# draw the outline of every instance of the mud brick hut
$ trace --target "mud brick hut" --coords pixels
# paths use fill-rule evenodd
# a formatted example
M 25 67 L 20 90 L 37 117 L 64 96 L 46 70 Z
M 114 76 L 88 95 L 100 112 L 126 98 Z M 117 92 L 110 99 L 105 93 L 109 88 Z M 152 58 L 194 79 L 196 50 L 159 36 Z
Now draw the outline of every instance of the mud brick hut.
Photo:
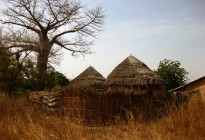
M 126 110 L 130 110 L 137 115 L 142 113 L 143 112 L 148 116 L 153 113 L 153 109 L 155 105 L 154 101 L 158 99 L 158 97 L 160 97 L 164 95 L 164 82 L 156 73 L 151 70 L 142 62 L 133 56 L 131 55 L 128 57 L 123 61 L 108 75 L 107 80 L 106 80 L 104 85 L 105 87 L 108 91 L 108 93 L 113 94 L 117 97 L 114 98 L 123 101 L 124 99 L 124 107 Z
M 201 98 L 204 103 L 205 101 L 205 76 L 203 77 L 202 77 L 196 80 L 184 85 L 177 88 L 173 89 L 169 91 L 168 92 L 172 95 L 176 96 L 179 99 L 177 100 L 182 100 L 182 101 L 187 99 L 188 98 L 192 97 L 194 94 L 196 98 L 197 97 Z

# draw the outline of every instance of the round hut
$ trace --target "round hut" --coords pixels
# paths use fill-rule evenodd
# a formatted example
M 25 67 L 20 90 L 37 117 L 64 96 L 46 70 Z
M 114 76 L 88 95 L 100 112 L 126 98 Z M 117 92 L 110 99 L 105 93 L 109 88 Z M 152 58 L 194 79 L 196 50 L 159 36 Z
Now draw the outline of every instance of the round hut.
M 104 86 L 108 89 L 108 93 L 113 96 L 114 95 L 114 100 L 117 100 L 115 107 L 119 110 L 122 108 L 126 111 L 130 111 L 132 112 L 134 116 L 142 116 L 144 119 L 153 117 L 158 111 L 158 103 L 157 105 L 155 101 L 157 101 L 159 97 L 164 95 L 164 90 L 163 86 L 164 82 L 157 74 L 148 68 L 149 67 L 133 56 L 131 55 L 128 57 L 117 66 L 108 76 L 106 81 L 105 82 Z
M 70 118 L 71 120 L 75 120 L 80 121 L 87 123 L 97 122 L 102 115 L 99 113 L 102 105 L 101 92 L 100 92 L 104 83 L 105 79 L 102 75 L 91 66 L 90 66 L 75 78 L 70 83 L 64 90 L 64 98 L 63 105 L 65 109 L 64 114 Z
M 75 79 L 72 80 L 70 84 L 73 85 L 78 85 L 89 88 L 96 89 L 102 89 L 103 83 L 104 85 L 105 78 L 96 70 L 91 66 L 89 67 L 75 78 Z
M 105 82 L 104 86 L 108 88 L 109 90 L 120 89 L 126 90 L 129 92 L 131 91 L 135 93 L 136 94 L 142 95 L 145 94 L 151 94 L 155 96 L 160 95 L 162 95 L 164 92 L 163 83 L 164 83 L 162 79 L 154 72 L 148 68 L 149 67 L 133 56 L 131 55 L 128 57 L 117 66 L 108 76 L 106 81 Z

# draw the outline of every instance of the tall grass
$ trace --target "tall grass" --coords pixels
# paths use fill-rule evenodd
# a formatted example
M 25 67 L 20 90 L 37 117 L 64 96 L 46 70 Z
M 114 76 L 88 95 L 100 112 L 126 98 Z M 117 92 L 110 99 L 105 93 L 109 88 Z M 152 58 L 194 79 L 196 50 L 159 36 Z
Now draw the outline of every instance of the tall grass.
M 112 139 L 146 139 L 150 140 L 155 139 L 186 139 L 205 139 L 205 105 L 197 100 L 196 99 L 190 100 L 187 104 L 177 108 L 172 112 L 156 121 L 151 121 L 145 122 L 134 120 L 131 116 L 129 122 L 123 122 L 119 120 L 115 125 L 90 126 L 74 123 L 65 117 L 49 116 L 40 111 L 35 109 L 28 105 L 25 98 L 17 99 L 11 99 L 4 95 L 5 96 L 0 95 L 0 139 L 5 140 L 17 140 L 19 139 L 32 140 L 63 139 L 85 140 L 96 139 Z

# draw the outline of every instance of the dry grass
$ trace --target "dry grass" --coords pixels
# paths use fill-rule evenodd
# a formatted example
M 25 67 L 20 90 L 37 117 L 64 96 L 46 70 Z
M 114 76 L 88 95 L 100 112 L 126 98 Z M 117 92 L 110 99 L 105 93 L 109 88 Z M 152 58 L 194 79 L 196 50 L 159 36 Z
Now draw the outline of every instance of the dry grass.
M 9 99 L 8 97 L 0 95 L 0 135 L 0 139 L 7 140 L 16 140 L 20 139 L 23 140 L 27 140 L 62 139 L 86 140 L 99 139 L 105 140 L 112 139 L 110 140 L 121 139 L 149 139 L 177 139 L 183 140 L 190 139 L 205 139 L 205 105 L 199 101 L 192 99 L 187 105 L 178 108 L 167 116 L 155 121 L 146 122 L 134 121 L 134 119 L 130 119 L 129 122 L 124 122 L 118 121 L 115 125 L 105 126 L 89 126 L 78 124 L 72 122 L 67 118 L 63 118 L 52 116 L 48 116 L 41 112 L 27 105 L 26 99 L 22 98 L 17 100 L 18 99 Z

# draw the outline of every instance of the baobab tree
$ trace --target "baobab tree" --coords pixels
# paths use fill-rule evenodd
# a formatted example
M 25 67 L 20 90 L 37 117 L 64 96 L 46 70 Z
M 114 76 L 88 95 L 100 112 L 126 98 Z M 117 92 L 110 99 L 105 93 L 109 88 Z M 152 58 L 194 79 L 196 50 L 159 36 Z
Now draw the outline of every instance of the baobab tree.
M 102 30 L 102 26 L 104 21 L 104 16 L 101 7 L 96 7 L 93 9 L 87 9 L 80 1 L 74 0 L 8 0 L 7 2 L 8 6 L 6 10 L 3 11 L 5 17 L 1 19 L 2 24 L 7 27 L 7 38 L 5 41 L 7 45 L 6 49 L 18 50 L 13 53 L 28 52 L 35 52 L 37 55 L 37 70 L 39 74 L 39 88 L 43 88 L 48 62 L 49 57 L 54 54 L 55 54 L 56 50 L 63 49 L 70 51 L 73 56 L 77 56 L 82 53 L 82 55 L 91 53 L 90 47 L 93 43 L 93 38 Z

